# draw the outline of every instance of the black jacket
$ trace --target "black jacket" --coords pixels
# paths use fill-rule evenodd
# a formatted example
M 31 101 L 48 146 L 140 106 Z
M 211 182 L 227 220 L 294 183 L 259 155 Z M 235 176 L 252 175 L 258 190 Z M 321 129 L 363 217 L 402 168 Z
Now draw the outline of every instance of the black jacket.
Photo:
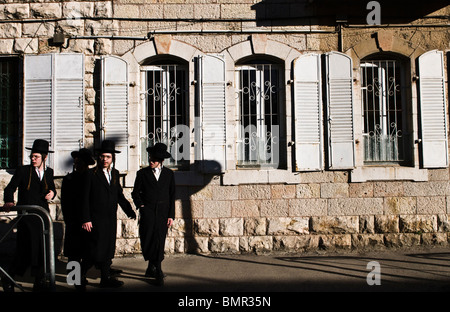
M 159 208 L 158 214 L 165 217 L 174 219 L 175 215 L 175 180 L 173 171 L 165 167 L 163 167 L 158 181 L 156 179 L 150 167 L 146 167 L 138 171 L 136 177 L 132 194 L 132 198 L 138 210 L 142 205 L 154 209 Z
M 119 179 L 119 173 L 116 169 L 112 169 L 111 176 L 111 184 L 109 184 L 101 168 L 97 168 L 90 169 L 85 179 L 84 185 L 82 207 L 82 223 L 88 222 L 92 222 L 93 229 L 90 235 L 90 245 L 89 247 L 91 256 L 95 262 L 102 262 L 110 260 L 114 257 L 115 251 L 117 219 L 117 208 L 119 204 L 128 217 L 135 219 L 136 215 L 131 205 L 125 197 Z
M 158 181 L 156 179 L 151 168 L 147 167 L 138 171 L 137 174 L 132 195 L 133 200 L 140 213 L 139 231 L 142 251 L 144 259 L 156 264 L 164 259 L 164 251 L 165 241 L 168 229 L 167 224 L 168 218 L 174 219 L 175 213 L 175 184 L 174 173 L 170 169 L 163 167 Z
M 25 165 L 17 168 L 10 182 L 4 190 L 4 202 L 14 202 L 14 193 L 18 188 L 18 200 L 16 205 L 37 205 L 42 207 L 48 211 L 49 209 L 48 203 L 45 196 L 51 189 L 56 197 L 56 190 L 54 182 L 53 169 L 48 167 L 46 169 L 42 181 L 40 181 L 34 167 L 30 165 Z

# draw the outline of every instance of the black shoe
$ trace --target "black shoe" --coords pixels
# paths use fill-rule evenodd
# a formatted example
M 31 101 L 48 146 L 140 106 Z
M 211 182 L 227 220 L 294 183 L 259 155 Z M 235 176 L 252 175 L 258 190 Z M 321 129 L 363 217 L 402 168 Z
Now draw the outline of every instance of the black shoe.
M 125 283 L 122 281 L 120 281 L 113 277 L 108 277 L 110 278 L 102 278 L 100 285 L 101 288 L 116 288 L 120 287 Z
M 36 279 L 33 286 L 33 292 L 45 292 L 50 290 L 49 284 L 47 282 L 45 278 L 36 278 Z
M 156 273 L 156 267 L 154 265 L 150 264 L 149 265 L 145 273 L 145 277 L 149 277 L 156 278 L 157 274 Z
M 110 268 L 110 274 L 113 275 L 117 275 L 123 273 L 123 270 L 119 269 L 116 269 Z
M 1 281 L 2 283 L 3 289 L 5 293 L 7 292 L 9 293 L 14 292 L 14 283 L 13 285 L 12 281 L 5 277 L 2 277 Z

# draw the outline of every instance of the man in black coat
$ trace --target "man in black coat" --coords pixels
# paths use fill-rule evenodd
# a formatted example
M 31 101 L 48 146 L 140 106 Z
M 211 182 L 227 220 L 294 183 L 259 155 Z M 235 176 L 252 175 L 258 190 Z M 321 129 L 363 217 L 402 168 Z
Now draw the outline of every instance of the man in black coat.
M 115 154 L 121 152 L 115 150 L 115 142 L 108 140 L 102 142 L 96 167 L 90 169 L 84 184 L 82 211 L 82 227 L 87 233 L 89 237 L 89 255 L 90 263 L 87 261 L 82 263 L 82 274 L 85 275 L 90 266 L 94 265 L 101 270 L 101 287 L 119 287 L 123 285 L 123 282 L 118 280 L 110 274 L 110 268 L 115 252 L 117 221 L 117 206 L 119 205 L 129 218 L 135 219 L 136 215 L 130 204 L 124 195 L 119 179 L 119 172 L 114 168 Z
M 156 277 L 157 284 L 161 286 L 164 284 L 164 275 L 161 268 L 161 263 L 164 258 L 164 251 L 165 241 L 168 229 L 172 225 L 175 214 L 175 181 L 173 171 L 163 166 L 163 159 L 172 157 L 167 151 L 167 146 L 162 143 L 157 143 L 152 147 L 148 148 L 150 166 L 139 170 L 137 174 L 132 195 L 133 200 L 140 213 L 139 231 L 142 251 L 145 260 L 149 261 L 145 276 Z
M 81 261 L 86 255 L 83 238 L 82 227 L 82 204 L 84 182 L 90 166 L 95 164 L 95 162 L 89 149 L 83 148 L 78 151 L 73 151 L 71 155 L 73 159 L 73 171 L 65 176 L 63 179 L 61 189 L 61 206 L 65 224 L 64 250 L 64 254 L 68 259 L 69 262 L 74 261 L 81 263 Z M 84 288 L 86 281 L 83 279 L 83 287 Z M 76 285 L 77 289 L 80 285 Z
M 32 148 L 25 148 L 31 150 L 30 159 L 31 164 L 23 166 L 17 168 L 10 182 L 4 190 L 4 210 L 9 211 L 14 205 L 14 194 L 18 188 L 18 198 L 17 205 L 37 205 L 49 211 L 48 201 L 53 199 L 56 195 L 56 190 L 53 177 L 53 169 L 46 167 L 47 154 L 54 152 L 49 150 L 49 143 L 41 138 L 34 141 Z M 9 275 L 12 277 L 17 274 L 22 276 L 30 265 L 31 267 L 31 274 L 35 277 L 34 290 L 44 290 L 46 286 L 44 271 L 44 249 L 42 239 L 43 228 L 41 220 L 35 216 L 29 215 L 21 218 L 17 225 L 17 245 L 15 258 L 9 270 Z M 13 284 L 5 280 L 3 286 L 6 291 L 14 291 Z

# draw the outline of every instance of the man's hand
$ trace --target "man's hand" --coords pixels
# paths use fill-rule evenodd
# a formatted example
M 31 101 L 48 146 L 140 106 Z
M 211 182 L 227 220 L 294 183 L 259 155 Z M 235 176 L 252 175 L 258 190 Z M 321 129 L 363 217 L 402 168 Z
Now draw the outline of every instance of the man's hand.
M 51 190 L 50 190 L 45 197 L 46 200 L 50 200 L 53 199 L 54 195 L 54 192 Z
M 83 229 L 88 232 L 91 232 L 92 228 L 93 228 L 92 223 L 93 222 L 87 222 L 83 224 L 82 225 L 82 229 Z
M 167 225 L 167 226 L 169 229 L 172 225 L 174 220 L 172 218 L 168 218 Z
M 14 208 L 14 203 L 12 202 L 8 202 L 4 204 L 3 209 L 6 212 L 10 212 L 10 210 L 13 206 Z

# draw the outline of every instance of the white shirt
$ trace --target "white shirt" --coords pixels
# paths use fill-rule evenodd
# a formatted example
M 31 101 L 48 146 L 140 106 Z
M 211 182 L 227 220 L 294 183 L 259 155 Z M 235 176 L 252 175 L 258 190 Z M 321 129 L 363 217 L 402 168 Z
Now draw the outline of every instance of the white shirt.
M 109 185 L 111 181 L 111 171 L 105 168 L 104 167 L 103 171 L 108 182 Z
M 45 170 L 44 168 L 41 172 L 39 169 L 40 168 L 35 167 L 35 169 L 39 179 L 40 179 L 41 182 L 44 175 L 44 170 Z
M 160 174 L 161 174 L 162 166 L 160 166 L 151 170 L 153 171 L 153 172 L 155 176 L 156 180 L 159 180 Z

